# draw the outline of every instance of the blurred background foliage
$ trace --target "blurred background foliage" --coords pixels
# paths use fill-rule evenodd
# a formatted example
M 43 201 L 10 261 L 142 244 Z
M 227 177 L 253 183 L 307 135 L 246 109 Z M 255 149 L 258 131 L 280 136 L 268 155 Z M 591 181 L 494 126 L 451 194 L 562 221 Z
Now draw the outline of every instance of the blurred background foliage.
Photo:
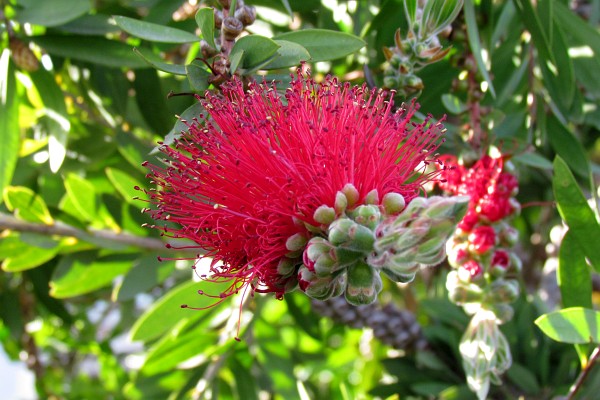
M 399 102 L 417 96 L 422 112 L 440 118 L 447 113 L 444 152 L 475 160 L 493 144 L 511 157 L 519 176 L 522 213 L 514 222 L 521 236 L 517 251 L 523 262 L 522 291 L 513 320 L 501 327 L 510 343 L 514 361 L 501 386 L 493 386 L 490 398 L 549 398 L 565 395 L 579 374 L 585 345 L 576 350 L 547 337 L 532 323 L 538 316 L 566 305 L 599 306 L 600 285 L 595 274 L 591 274 L 576 240 L 560 248 L 565 226 L 554 206 L 552 158 L 563 157 L 593 209 L 597 211 L 600 116 L 600 1 L 533 0 L 465 0 L 450 28 L 434 33 L 443 54 L 431 62 L 411 58 L 410 81 L 403 81 L 392 55 L 408 37 L 409 25 L 403 0 L 246 0 L 246 5 L 255 7 L 257 17 L 230 51 L 225 71 L 210 53 L 215 37 L 212 11 L 197 13 L 200 7 L 220 6 L 217 1 L 173 0 L 1 0 L 0 55 L 0 257 L 0 342 L 9 358 L 22 361 L 34 374 L 38 398 L 99 399 L 231 399 L 475 398 L 466 386 L 457 346 L 469 318 L 448 300 L 445 286 L 446 264 L 424 271 L 409 288 L 388 284 L 379 306 L 363 311 L 341 304 L 314 304 L 305 296 L 294 292 L 281 301 L 259 295 L 248 300 L 240 317 L 238 297 L 204 311 L 182 310 L 180 304 L 206 308 L 211 300 L 196 294 L 198 290 L 218 292 L 211 284 L 195 281 L 190 269 L 195 254 L 166 249 L 158 231 L 140 226 L 153 221 L 139 211 L 145 205 L 134 188 L 148 186 L 142 161 L 154 162 L 156 141 L 172 140 L 184 126 L 175 116 L 192 119 L 200 109 L 192 94 L 215 89 L 233 71 L 247 79 L 260 75 L 286 83 L 290 67 L 306 59 L 317 78 L 329 73 L 349 81 L 396 89 Z M 556 268 L 583 262 L 580 287 L 564 272 L 560 290 L 557 285 Z M 600 368 L 595 368 L 576 398 L 591 398 L 600 388 Z M 242 321 L 242 342 L 233 341 L 239 317 Z M 572 300 L 582 293 L 588 305 Z

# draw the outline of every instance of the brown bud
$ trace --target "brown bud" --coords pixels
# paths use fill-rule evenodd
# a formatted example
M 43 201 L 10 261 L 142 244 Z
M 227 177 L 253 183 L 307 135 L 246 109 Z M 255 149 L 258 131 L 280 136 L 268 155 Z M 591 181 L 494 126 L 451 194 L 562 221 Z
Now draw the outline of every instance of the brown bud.
M 228 17 L 223 20 L 222 31 L 226 40 L 230 40 L 231 41 L 236 39 L 238 35 L 242 32 L 244 26 L 241 21 L 234 17 Z
M 202 39 L 200 43 L 201 50 L 202 56 L 206 59 L 210 58 L 216 55 L 217 54 L 217 50 L 212 47 L 203 39 Z
M 9 39 L 9 47 L 11 51 L 13 60 L 16 65 L 23 70 L 31 72 L 36 71 L 39 67 L 39 61 L 35 55 L 29 47 L 22 41 L 14 37 Z
M 244 26 L 247 26 L 253 24 L 256 19 L 256 11 L 255 7 L 249 6 L 244 5 L 236 10 L 235 13 L 235 18 L 236 18 L 241 21 Z
M 214 22 L 215 28 L 220 29 L 222 25 L 223 19 L 223 15 L 222 11 L 215 9 L 214 10 Z

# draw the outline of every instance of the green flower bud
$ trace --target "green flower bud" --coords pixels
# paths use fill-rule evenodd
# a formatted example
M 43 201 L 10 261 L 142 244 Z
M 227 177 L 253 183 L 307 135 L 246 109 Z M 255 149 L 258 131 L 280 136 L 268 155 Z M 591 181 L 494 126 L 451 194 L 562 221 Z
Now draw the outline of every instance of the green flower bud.
M 374 302 L 382 288 L 382 283 L 381 278 L 378 272 L 364 262 L 359 262 L 347 268 L 347 284 L 345 294 L 346 299 L 350 304 L 357 305 L 369 304 Z
M 358 261 L 364 259 L 365 255 L 363 252 L 360 252 L 338 247 L 334 249 L 335 262 L 339 268 L 347 267 L 354 264 Z
M 279 262 L 277 268 L 277 274 L 283 277 L 286 278 L 290 276 L 295 273 L 298 262 L 286 257 L 283 257 Z
M 374 231 L 381 219 L 381 214 L 377 206 L 369 205 L 359 205 L 356 209 L 352 211 L 351 215 L 355 222 L 368 228 Z
M 434 196 L 427 199 L 427 206 L 424 215 L 434 218 L 449 218 L 454 221 L 459 222 L 464 216 L 468 210 L 469 196 L 460 196 L 446 197 Z
M 514 280 L 508 280 L 500 279 L 493 282 L 492 283 L 486 296 L 485 301 L 489 303 L 509 303 L 514 302 L 517 298 L 519 294 L 519 286 L 518 281 Z
M 378 192 L 375 188 L 368 193 L 367 194 L 364 199 L 364 203 L 368 205 L 378 205 L 379 203 L 379 197 Z
M 340 218 L 332 223 L 329 228 L 329 233 L 328 238 L 332 245 L 356 251 L 371 252 L 375 241 L 374 232 L 368 228 L 357 223 L 347 218 Z
M 346 196 L 343 192 L 339 191 L 336 194 L 336 196 L 334 206 L 335 211 L 337 215 L 343 214 L 345 212 L 348 205 L 348 200 Z
M 504 323 L 509 321 L 513 318 L 514 314 L 513 308 L 509 304 L 504 303 L 488 305 L 487 304 L 486 308 L 493 312 L 497 319 L 499 323 Z
M 314 273 L 309 270 L 306 266 L 302 265 L 299 270 L 298 275 L 298 282 L 300 289 L 306 293 L 310 297 L 319 300 L 327 300 L 335 295 L 339 295 L 345 286 L 345 278 L 343 274 L 335 277 L 331 275 L 327 277 L 319 277 Z
M 342 189 L 341 192 L 346 196 L 347 200 L 347 207 L 352 207 L 358 202 L 359 198 L 359 193 L 355 186 L 351 183 L 347 183 Z
M 319 223 L 325 225 L 329 225 L 334 221 L 336 216 L 335 209 L 326 205 L 320 205 L 315 211 L 313 215 L 314 220 Z
M 296 251 L 304 249 L 308 241 L 307 237 L 302 233 L 297 233 L 287 238 L 286 243 L 286 249 L 291 252 L 296 252 Z
M 398 265 L 389 263 L 381 269 L 384 274 L 394 282 L 403 283 L 408 283 L 414 280 L 415 276 L 419 269 L 418 263 L 409 263 L 402 265 Z
M 385 194 L 382 201 L 382 205 L 384 210 L 387 215 L 395 215 L 401 212 L 405 208 L 406 204 L 404 197 L 398 193 L 392 192 Z

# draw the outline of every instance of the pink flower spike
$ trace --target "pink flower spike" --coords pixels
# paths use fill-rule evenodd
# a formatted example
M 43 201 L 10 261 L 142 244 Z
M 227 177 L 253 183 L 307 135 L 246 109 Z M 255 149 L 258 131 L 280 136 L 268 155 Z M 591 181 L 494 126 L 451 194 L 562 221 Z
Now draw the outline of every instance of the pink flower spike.
M 471 245 L 474 252 L 478 254 L 483 254 L 490 250 L 496 243 L 496 234 L 494 229 L 490 226 L 483 225 L 475 228 L 469 235 L 468 239 Z
M 222 86 L 222 94 L 207 93 L 201 102 L 208 115 L 198 117 L 171 147 L 163 146 L 161 150 L 167 157 L 163 167 L 148 164 L 150 178 L 157 186 L 156 191 L 149 191 L 153 208 L 146 210 L 154 219 L 170 222 L 160 227 L 165 236 L 189 239 L 220 263 L 211 269 L 210 280 L 231 282 L 228 296 L 250 285 L 252 291 L 275 293 L 279 297 L 296 285 L 297 273 L 283 275 L 278 272 L 279 261 L 287 259 L 302 265 L 301 250 L 291 252 L 285 245 L 293 235 L 312 237 L 306 226 L 321 226 L 313 217 L 319 206 L 334 207 L 337 192 L 350 183 L 356 188 L 361 200 L 374 189 L 382 197 L 391 192 L 402 194 L 407 203 L 421 193 L 423 184 L 436 179 L 440 172 L 425 173 L 426 166 L 437 161 L 436 154 L 443 128 L 440 123 L 410 122 L 418 106 L 414 103 L 394 112 L 392 97 L 384 92 L 362 86 L 352 86 L 329 77 L 319 84 L 300 72 L 293 80 L 282 99 L 274 84 L 251 83 L 246 87 L 237 77 Z

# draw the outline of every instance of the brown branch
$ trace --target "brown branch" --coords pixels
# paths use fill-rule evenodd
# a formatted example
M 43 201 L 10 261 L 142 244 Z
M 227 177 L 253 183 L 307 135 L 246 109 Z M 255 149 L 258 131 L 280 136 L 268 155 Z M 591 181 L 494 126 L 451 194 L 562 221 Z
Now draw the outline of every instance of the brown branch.
M 199 249 L 189 248 L 183 248 L 179 249 L 175 247 L 171 248 L 166 247 L 167 243 L 159 239 L 146 237 L 142 237 L 124 233 L 119 233 L 108 230 L 98 230 L 94 229 L 84 230 L 56 221 L 52 224 L 35 223 L 21 220 L 7 214 L 0 213 L 0 230 L 6 229 L 21 232 L 27 232 L 45 235 L 54 235 L 68 237 L 74 237 L 81 240 L 86 241 L 97 239 L 103 240 L 120 244 L 134 246 L 145 250 L 160 251 L 175 251 L 198 254 L 202 253 Z
M 587 364 L 581 372 L 578 377 L 576 381 L 571 388 L 567 396 L 567 400 L 572 400 L 575 396 L 578 391 L 582 386 L 583 384 L 597 360 L 600 355 L 600 345 L 598 345 L 593 351 Z

